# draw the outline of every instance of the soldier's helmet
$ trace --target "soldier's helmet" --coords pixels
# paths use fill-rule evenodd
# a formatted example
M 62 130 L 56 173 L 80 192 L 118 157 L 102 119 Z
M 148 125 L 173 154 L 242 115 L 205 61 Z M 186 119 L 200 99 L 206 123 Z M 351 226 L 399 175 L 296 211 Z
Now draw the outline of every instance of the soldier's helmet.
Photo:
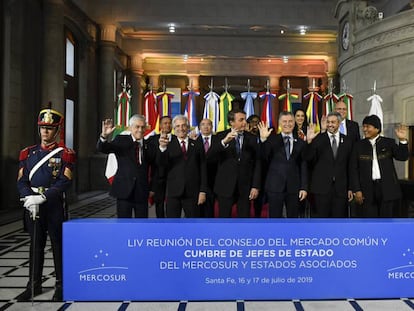
M 50 108 L 46 108 L 41 110 L 38 117 L 38 122 L 37 122 L 40 132 L 40 127 L 43 126 L 50 126 L 55 127 L 58 129 L 59 135 L 59 145 L 61 146 L 65 146 L 65 131 L 64 116 L 59 112 Z
M 36 123 L 40 126 L 53 126 L 58 127 L 62 125 L 63 123 L 64 118 L 62 114 L 55 110 L 48 108 L 40 111 L 38 118 L 38 123 Z

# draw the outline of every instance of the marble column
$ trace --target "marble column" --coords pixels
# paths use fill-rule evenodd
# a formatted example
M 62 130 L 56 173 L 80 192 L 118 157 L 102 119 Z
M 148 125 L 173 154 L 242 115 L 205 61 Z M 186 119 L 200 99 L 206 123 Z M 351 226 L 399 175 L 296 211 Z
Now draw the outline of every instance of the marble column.
M 190 87 L 195 91 L 199 91 L 200 87 L 199 82 L 199 75 L 198 73 L 196 74 L 187 74 L 188 80 L 188 87 Z M 203 114 L 204 106 L 201 99 L 203 97 L 199 96 L 195 96 L 196 119 L 200 121 L 201 121 Z
M 319 91 L 318 80 L 321 77 L 317 76 L 309 76 L 308 79 L 308 90 L 310 91 L 314 91 L 318 92 Z
M 280 95 L 279 93 L 280 87 L 280 76 L 279 76 L 271 75 L 273 76 L 269 76 L 270 90 L 271 91 L 277 93 L 277 95 L 276 97 Z M 275 123 L 276 123 L 274 127 L 276 130 L 278 127 L 278 122 L 279 114 L 281 110 L 280 104 L 278 99 L 276 98 L 275 98 L 273 106 L 273 111 Z
M 101 25 L 101 40 L 99 44 L 99 60 L 98 91 L 98 97 L 99 101 L 98 110 L 99 119 L 103 120 L 106 118 L 114 118 L 114 114 L 116 106 L 116 96 L 114 87 L 114 72 L 115 68 L 114 64 L 115 52 L 115 47 L 116 25 Z
M 188 74 L 187 76 L 189 81 L 189 85 L 187 85 L 191 87 L 195 90 L 198 90 L 199 88 L 199 74 Z
M 65 114 L 64 91 L 65 58 L 64 29 L 64 9 L 63 0 L 44 0 L 44 32 L 43 55 L 42 91 L 40 107 L 46 107 L 49 102 L 52 102 L 53 108 Z
M 278 92 L 280 88 L 280 76 L 269 76 L 270 87 L 271 91 Z
M 154 91 L 154 92 L 158 92 L 159 86 L 160 88 L 159 81 L 159 74 L 152 74 L 150 75 L 149 76 L 149 82 L 151 86 Z
M 132 92 L 131 107 L 133 112 L 135 111 L 140 114 L 144 114 L 143 101 L 143 89 L 141 83 L 143 72 L 142 63 L 142 59 L 141 55 L 133 55 L 131 58 L 131 94 Z

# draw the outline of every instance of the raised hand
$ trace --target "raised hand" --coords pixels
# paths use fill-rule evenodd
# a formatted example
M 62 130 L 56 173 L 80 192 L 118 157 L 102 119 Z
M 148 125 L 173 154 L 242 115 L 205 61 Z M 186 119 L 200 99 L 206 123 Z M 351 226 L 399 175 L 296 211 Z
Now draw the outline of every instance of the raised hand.
M 262 121 L 261 120 L 258 124 L 258 128 L 260 133 L 260 139 L 263 141 L 265 141 L 270 135 L 273 130 L 273 128 L 271 128 L 269 129 L 266 124 Z
M 400 141 L 404 141 L 408 139 L 408 127 L 406 125 L 400 124 L 395 129 L 395 133 L 397 137 Z
M 322 133 L 326 131 L 327 127 L 327 117 L 328 116 L 324 115 L 321 117 L 320 128 L 321 126 L 321 131 Z
M 311 143 L 314 138 L 319 134 L 319 132 L 315 132 L 316 128 L 316 125 L 312 123 L 308 125 L 307 130 L 307 136 L 306 138 L 308 143 Z
M 232 128 L 230 132 L 227 134 L 223 140 L 223 143 L 226 144 L 230 143 L 238 134 L 238 132 L 234 129 Z
M 194 130 L 193 130 L 189 132 L 188 137 L 194 140 L 196 140 L 198 138 L 199 134 Z
M 106 120 L 102 121 L 102 126 L 101 137 L 106 139 L 108 136 L 114 132 L 115 128 L 113 124 L 113 120 L 111 119 L 104 119 Z
M 166 148 L 169 143 L 169 141 L 168 134 L 166 133 L 161 133 L 159 140 L 159 146 L 162 148 Z

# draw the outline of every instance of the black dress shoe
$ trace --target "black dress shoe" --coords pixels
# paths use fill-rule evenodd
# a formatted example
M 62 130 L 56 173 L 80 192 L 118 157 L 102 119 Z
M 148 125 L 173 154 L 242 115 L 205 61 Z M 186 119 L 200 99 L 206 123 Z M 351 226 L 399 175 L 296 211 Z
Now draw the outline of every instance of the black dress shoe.
M 56 289 L 52 298 L 52 301 L 63 301 L 63 292 L 62 288 L 56 288 Z
M 18 302 L 31 301 L 32 299 L 32 289 L 30 288 L 25 288 L 27 289 L 23 292 L 16 298 Z M 42 292 L 42 288 L 40 287 L 36 287 L 34 288 L 33 297 L 41 294 Z

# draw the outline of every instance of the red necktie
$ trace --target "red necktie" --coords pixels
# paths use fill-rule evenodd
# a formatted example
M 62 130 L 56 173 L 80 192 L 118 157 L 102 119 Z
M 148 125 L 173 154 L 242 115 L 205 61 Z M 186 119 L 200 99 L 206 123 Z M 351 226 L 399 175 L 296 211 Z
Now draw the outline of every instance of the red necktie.
M 181 142 L 181 147 L 184 158 L 185 159 L 187 159 L 187 155 L 185 142 L 183 139 Z

